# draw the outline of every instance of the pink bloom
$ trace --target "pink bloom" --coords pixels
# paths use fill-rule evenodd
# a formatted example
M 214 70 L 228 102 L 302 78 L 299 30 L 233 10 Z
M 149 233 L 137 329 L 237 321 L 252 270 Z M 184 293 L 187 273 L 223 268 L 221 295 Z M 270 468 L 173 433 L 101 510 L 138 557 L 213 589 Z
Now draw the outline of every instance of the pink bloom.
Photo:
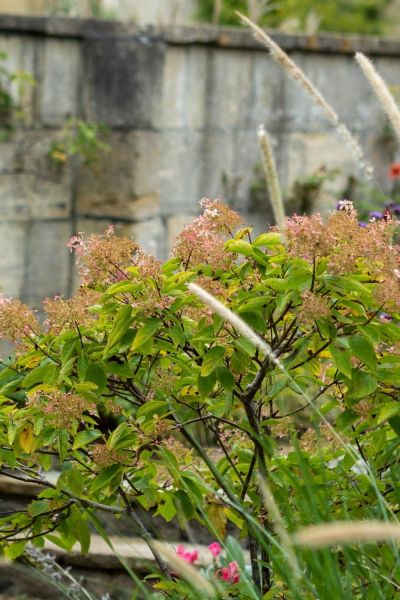
M 212 542 L 208 547 L 208 548 L 211 553 L 215 558 L 221 553 L 222 549 L 221 545 L 217 542 Z
M 236 561 L 231 561 L 228 566 L 221 569 L 218 573 L 219 578 L 223 580 L 228 583 L 232 583 L 235 584 L 239 582 L 240 578 L 240 574 L 238 569 L 238 565 Z
M 178 545 L 176 549 L 176 551 L 177 555 L 185 561 L 190 564 L 193 564 L 198 559 L 199 555 L 198 551 L 196 550 L 190 551 L 185 549 L 183 545 Z
M 400 163 L 395 163 L 391 165 L 389 169 L 389 177 L 392 179 L 396 179 L 400 177 Z

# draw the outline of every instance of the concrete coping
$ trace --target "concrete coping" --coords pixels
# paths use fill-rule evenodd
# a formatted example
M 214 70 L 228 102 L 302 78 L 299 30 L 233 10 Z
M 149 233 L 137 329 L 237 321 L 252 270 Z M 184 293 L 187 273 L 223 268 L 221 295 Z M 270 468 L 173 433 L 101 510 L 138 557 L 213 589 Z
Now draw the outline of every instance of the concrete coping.
M 134 37 L 145 43 L 146 39 L 158 40 L 171 45 L 209 45 L 224 48 L 265 50 L 247 29 L 228 27 L 217 27 L 209 25 L 155 27 L 157 26 L 140 27 L 136 25 L 114 21 L 43 16 L 25 16 L 6 14 L 0 14 L 0 34 L 17 33 L 24 35 L 31 35 L 81 39 L 94 38 L 114 38 Z M 271 35 L 282 48 L 288 51 L 312 52 L 334 54 L 354 54 L 357 50 L 373 56 L 393 56 L 400 57 L 400 42 L 394 39 L 349 35 L 322 34 L 317 35 L 286 34 L 276 31 L 270 31 Z

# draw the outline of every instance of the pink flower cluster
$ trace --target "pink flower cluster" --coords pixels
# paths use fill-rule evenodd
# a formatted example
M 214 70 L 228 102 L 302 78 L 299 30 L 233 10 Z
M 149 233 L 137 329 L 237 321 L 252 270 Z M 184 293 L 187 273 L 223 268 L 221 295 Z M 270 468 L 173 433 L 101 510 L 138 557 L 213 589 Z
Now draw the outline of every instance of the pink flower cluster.
M 228 564 L 228 567 L 224 567 L 219 570 L 218 573 L 219 578 L 223 580 L 228 583 L 232 583 L 235 584 L 239 582 L 240 578 L 240 574 L 237 562 L 233 561 Z
M 195 563 L 198 559 L 199 555 L 198 551 L 195 549 L 191 551 L 184 549 L 186 548 L 182 545 L 178 545 L 176 551 L 177 555 L 181 558 L 186 562 L 190 564 L 191 564 Z
M 231 561 L 228 565 L 216 570 L 215 575 L 220 579 L 231 584 L 237 584 L 240 579 L 240 574 L 238 565 L 236 561 Z M 199 557 L 199 552 L 195 549 L 191 551 L 186 549 L 183 545 L 178 545 L 176 549 L 177 555 L 189 564 L 195 563 Z M 222 546 L 217 542 L 213 542 L 208 547 L 208 548 L 215 560 L 222 552 Z

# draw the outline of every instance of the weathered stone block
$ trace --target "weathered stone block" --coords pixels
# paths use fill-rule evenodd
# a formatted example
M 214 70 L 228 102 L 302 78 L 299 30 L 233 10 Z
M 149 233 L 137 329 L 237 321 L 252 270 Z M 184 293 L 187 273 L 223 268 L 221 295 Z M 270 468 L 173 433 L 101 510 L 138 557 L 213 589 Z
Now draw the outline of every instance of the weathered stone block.
M 157 113 L 162 90 L 162 80 L 164 56 L 164 44 L 144 35 L 133 37 L 124 37 L 114 38 L 102 37 L 86 39 L 83 46 L 84 62 L 84 84 L 85 118 L 116 128 L 135 128 L 152 127 L 157 120 Z
M 218 52 L 208 52 L 206 95 L 206 126 L 223 129 L 236 127 L 248 112 L 249 98 L 249 91 L 251 87 L 251 73 L 252 53 L 248 51 L 222 50 Z
M 200 188 L 202 176 L 202 163 L 198 158 L 202 150 L 203 138 L 202 133 L 197 132 L 165 130 L 161 134 L 161 143 L 162 153 L 160 161 L 160 204 L 163 215 L 169 216 L 178 213 L 196 212 L 198 208 L 198 202 L 200 198 Z
M 196 46 L 190 47 L 168 47 L 164 67 L 162 104 L 158 126 L 168 128 L 191 128 L 198 129 L 204 127 L 206 116 L 206 107 L 208 66 L 210 50 Z
M 0 218 L 0 292 L 8 296 L 17 297 L 21 296 L 24 284 L 26 247 L 25 249 L 26 224 L 22 223 L 14 223 L 6 222 Z
M 164 132 L 162 139 L 163 152 L 160 172 L 161 208 L 164 215 L 169 216 L 176 214 L 197 212 L 200 199 L 205 196 L 212 198 L 224 195 L 224 176 L 232 172 L 234 146 L 234 132 L 224 132 L 209 129 L 201 132 Z
M 276 131 L 284 126 L 283 121 L 285 117 L 284 107 L 285 103 L 284 93 L 285 75 L 281 67 L 277 65 L 269 55 L 265 52 L 253 52 L 251 64 L 251 83 L 247 91 L 247 99 L 246 108 L 243 117 L 243 125 L 249 126 L 254 132 L 259 124 L 263 124 L 271 131 Z
M 71 208 L 72 184 L 72 174 L 69 164 L 63 165 L 55 165 L 49 158 L 49 153 L 54 132 L 30 131 L 19 132 L 12 136 L 8 142 L 0 146 L 0 216 L 4 218 L 17 219 L 44 218 L 65 218 L 70 214 Z
M 232 169 L 226 187 L 225 195 L 233 207 L 243 215 L 250 213 L 260 213 L 265 215 L 265 218 L 270 217 L 271 211 L 267 194 L 264 190 L 260 191 L 265 185 L 265 179 L 264 172 L 262 168 L 262 161 L 257 134 L 255 130 L 240 130 L 235 132 L 234 155 Z M 278 168 L 280 164 L 280 145 L 277 137 L 270 135 Z
M 46 297 L 52 297 L 56 294 L 67 296 L 69 292 L 71 259 L 70 252 L 66 245 L 71 233 L 71 226 L 69 222 L 49 221 L 45 222 L 37 221 L 28 224 L 26 244 L 26 279 L 23 294 L 23 300 L 32 306 L 40 307 L 42 300 Z
M 106 140 L 110 147 L 109 151 L 101 155 L 98 162 L 88 166 L 82 165 L 79 170 L 76 193 L 76 202 L 77 212 L 82 215 L 95 215 L 109 217 L 114 219 L 125 218 L 136 220 L 142 220 L 158 215 L 160 210 L 159 187 L 159 167 L 160 153 L 159 134 L 151 131 L 137 131 L 129 133 L 111 133 Z
M 78 41 L 51 38 L 45 40 L 42 65 L 40 110 L 41 120 L 45 125 L 54 126 L 61 126 L 69 116 L 79 116 L 80 111 L 79 102 L 81 75 L 81 48 Z
M 160 259 L 165 259 L 167 254 L 167 247 L 168 241 L 166 228 L 163 222 L 160 218 L 156 218 L 133 225 L 130 228 L 132 238 L 138 242 L 143 250 L 148 253 L 153 254 Z
M 313 55 L 295 52 L 292 57 L 330 104 L 338 115 L 340 120 L 348 126 L 350 130 L 363 130 L 367 122 L 370 130 L 380 128 L 382 111 L 367 81 L 352 56 L 319 55 L 317 61 Z M 285 93 L 285 131 L 327 131 L 332 130 L 333 126 L 325 116 L 323 111 L 308 95 L 297 82 L 293 81 L 286 74 Z

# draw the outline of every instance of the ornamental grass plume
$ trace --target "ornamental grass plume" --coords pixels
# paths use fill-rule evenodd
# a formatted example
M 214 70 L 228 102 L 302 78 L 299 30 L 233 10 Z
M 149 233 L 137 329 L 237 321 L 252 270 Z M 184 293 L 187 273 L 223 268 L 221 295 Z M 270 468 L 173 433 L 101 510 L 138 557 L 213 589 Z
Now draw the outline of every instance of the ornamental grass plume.
M 285 227 L 285 214 L 283 200 L 277 172 L 276 165 L 270 139 L 264 126 L 260 125 L 258 129 L 258 135 L 263 161 L 263 166 L 264 170 L 274 217 L 279 230 L 283 235 Z
M 400 110 L 387 85 L 375 68 L 372 62 L 362 52 L 357 52 L 354 57 L 371 85 L 377 97 L 384 109 L 391 123 L 398 138 L 400 139 Z
M 366 177 L 369 179 L 373 172 L 373 167 L 366 164 L 364 153 L 362 149 L 357 141 L 346 126 L 340 122 L 336 112 L 307 76 L 300 68 L 265 31 L 248 18 L 239 12 L 236 13 L 244 24 L 250 27 L 256 39 L 268 48 L 273 58 L 294 80 L 298 82 L 310 97 L 322 110 L 325 116 L 334 126 L 349 146 L 361 170 L 365 172 Z
M 400 525 L 397 523 L 384 522 L 376 520 L 366 520 L 364 521 L 351 521 L 333 522 L 305 527 L 295 533 L 292 537 L 293 543 L 299 546 L 316 549 L 333 546 L 340 544 L 347 544 L 379 542 L 400 542 Z

